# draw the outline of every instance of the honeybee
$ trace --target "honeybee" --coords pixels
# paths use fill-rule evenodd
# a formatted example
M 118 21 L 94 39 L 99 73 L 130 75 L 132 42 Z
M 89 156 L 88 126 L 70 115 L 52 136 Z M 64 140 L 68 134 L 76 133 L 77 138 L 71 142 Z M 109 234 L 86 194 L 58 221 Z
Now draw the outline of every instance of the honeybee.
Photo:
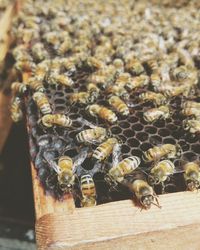
M 96 142 L 100 143 L 105 140 L 108 136 L 109 134 L 107 129 L 100 127 L 96 127 L 88 129 L 87 129 L 80 132 L 76 135 L 76 140 L 80 143 L 96 143 Z
M 75 59 L 67 58 L 62 58 L 62 67 L 63 65 L 66 70 L 67 70 L 68 74 L 69 75 L 74 74 L 72 73 L 76 72 L 76 66 L 74 60 Z
M 35 63 L 34 63 L 31 61 L 26 60 L 22 61 L 20 60 L 15 63 L 15 68 L 21 72 L 29 72 L 34 71 L 36 67 Z
M 141 162 L 140 158 L 136 156 L 132 156 L 124 159 L 120 162 L 112 167 L 109 171 L 105 178 L 106 181 L 116 183 L 116 182 L 121 183 L 124 179 L 125 176 L 131 173 L 136 169 L 137 169 Z
M 59 75 L 60 73 L 61 68 L 62 64 L 62 60 L 59 58 L 53 58 L 55 59 L 51 60 L 50 69 L 51 75 Z
M 172 75 L 174 79 L 175 80 L 182 81 L 188 78 L 190 74 L 190 73 L 187 67 L 183 65 L 179 67 L 178 67 L 173 70 Z
M 39 81 L 33 77 L 32 77 L 30 78 L 29 79 L 28 84 L 30 88 L 34 91 L 39 92 L 44 92 L 45 90 L 44 86 L 42 82 L 43 81 Z
M 68 36 L 60 45 L 57 50 L 58 55 L 62 56 L 65 55 L 66 52 L 70 51 L 72 47 L 72 43 L 70 38 Z
M 32 59 L 30 55 L 29 55 L 27 50 L 25 46 L 24 45 L 20 45 L 16 47 L 15 47 L 12 52 L 13 55 L 16 61 L 31 61 Z
M 148 66 L 152 72 L 153 73 L 155 73 L 159 71 L 159 67 L 158 62 L 154 59 L 150 59 L 152 60 L 148 60 L 147 63 Z
M 183 124 L 184 124 L 185 131 L 186 130 L 187 130 L 191 133 L 193 134 L 200 133 L 200 122 L 199 120 L 195 120 L 191 119 L 192 120 L 185 120 Z
M 114 86 L 109 86 L 106 90 L 107 93 L 113 95 L 119 96 L 120 97 L 124 97 L 122 98 L 127 99 L 129 97 L 129 93 L 127 91 L 123 86 L 113 85 Z
M 124 101 L 119 98 L 121 97 L 115 96 L 111 96 L 108 101 L 111 106 L 116 109 L 116 111 L 125 116 L 127 116 L 129 113 L 129 109 L 125 102 Z
M 48 114 L 52 112 L 52 110 L 49 102 L 45 94 L 41 92 L 35 92 L 33 95 L 33 99 L 36 103 L 42 114 Z
M 82 207 L 88 207 L 95 206 L 96 204 L 96 191 L 95 184 L 91 175 L 87 174 L 82 176 L 81 177 L 81 188 L 82 196 L 81 203 Z
M 49 60 L 45 60 L 40 63 L 38 64 L 37 65 L 34 71 L 34 78 L 39 81 L 43 81 L 45 78 L 49 70 L 50 65 L 50 61 Z
M 31 49 L 32 51 L 33 56 L 35 60 L 41 61 L 47 58 L 48 56 L 48 54 L 44 47 L 44 45 L 42 43 L 38 42 L 39 43 L 35 43 L 32 47 Z
M 149 180 L 151 185 L 157 185 L 161 184 L 163 189 L 162 191 L 164 191 L 164 182 L 168 179 L 169 179 L 171 175 L 173 175 L 175 171 L 175 167 L 172 161 L 168 160 L 164 160 L 155 164 L 151 170 L 150 171 Z
M 132 90 L 138 88 L 146 86 L 149 84 L 149 76 L 145 75 L 139 75 L 141 76 L 134 77 L 127 85 L 128 88 Z
M 125 69 L 131 73 L 135 75 L 139 75 L 144 72 L 144 68 L 140 61 L 136 58 L 131 58 L 129 59 L 128 59 L 125 65 Z
M 167 101 L 165 96 L 160 93 L 156 93 L 151 91 L 146 91 L 148 92 L 145 92 L 139 95 L 139 99 L 143 101 L 143 102 L 147 101 L 151 101 L 155 103 L 155 104 L 159 106 L 160 105 L 167 103 L 165 102 Z
M 42 125 L 48 128 L 50 128 L 54 126 L 58 126 L 66 128 L 69 127 L 73 126 L 72 125 L 72 121 L 69 117 L 64 114 L 45 114 L 41 119 L 41 121 L 39 121 L 43 124 Z
M 184 108 L 183 107 L 182 112 L 185 116 L 194 116 L 196 118 L 200 118 L 200 109 L 198 108 Z
M 124 63 L 120 58 L 116 58 L 113 62 L 113 64 L 115 68 L 117 73 L 119 74 L 124 72 Z
M 51 84 L 59 84 L 67 87 L 71 87 L 74 83 L 73 81 L 68 75 L 64 74 L 53 74 L 49 76 L 48 81 Z
M 140 203 L 145 209 L 149 209 L 151 206 L 151 204 L 153 204 L 159 207 L 160 207 L 157 196 L 154 191 L 152 187 L 145 181 L 141 179 L 137 179 L 130 183 L 129 182 L 128 186 L 130 190 L 130 191 L 134 193 L 137 199 Z M 156 203 L 154 203 L 154 201 L 155 199 Z
M 198 190 L 198 189 L 200 186 L 200 167 L 198 163 L 196 162 L 189 162 L 184 165 L 184 177 L 187 187 L 188 190 L 191 191 Z
M 183 85 L 181 86 L 171 86 L 167 87 L 166 85 L 166 90 L 163 89 L 163 94 L 167 97 L 174 97 L 182 95 L 186 97 L 188 97 L 191 91 L 191 86 L 187 85 Z
M 21 101 L 19 97 L 15 97 L 12 102 L 10 109 L 11 115 L 12 120 L 15 122 L 20 122 L 18 121 L 22 120 L 23 116 L 23 113 L 21 109 Z
M 161 85 L 162 81 L 161 76 L 160 78 L 160 74 L 154 73 L 153 74 L 152 73 L 150 77 L 151 79 L 151 83 L 155 91 L 159 91 L 158 90 L 157 88 Z
M 92 102 L 93 101 L 94 101 L 90 94 L 87 92 L 78 92 L 76 93 L 72 93 L 70 96 L 70 102 L 73 103 L 87 104 Z
M 153 108 L 148 110 L 143 113 L 143 117 L 145 121 L 149 122 L 153 122 L 160 119 L 168 119 L 170 116 L 170 111 L 169 107 L 165 105 L 166 106 L 161 106 L 157 108 Z
M 127 85 L 131 82 L 131 76 L 130 74 L 126 72 L 127 73 L 122 73 L 117 76 L 115 83 L 117 86 L 123 87 Z
M 157 161 L 164 157 L 167 158 L 174 158 L 178 155 L 180 155 L 180 146 L 178 145 L 168 144 L 164 144 L 160 146 L 154 146 L 154 147 L 149 149 L 145 152 L 144 153 L 143 159 L 148 162 Z
M 200 109 L 200 103 L 193 101 L 186 101 L 182 104 L 182 108 L 185 109 Z
M 91 57 L 88 57 L 86 61 L 86 65 L 93 70 L 96 70 L 103 69 L 105 65 L 104 64 L 102 61 L 97 59 L 98 58 L 93 57 L 89 56 Z
M 113 137 L 114 138 L 109 138 L 104 142 L 97 147 L 94 151 L 92 155 L 92 157 L 93 157 L 99 161 L 103 161 L 104 160 L 110 156 L 113 150 L 115 145 L 119 143 L 117 139 Z
M 86 87 L 88 92 L 93 99 L 93 100 L 97 99 L 100 93 L 100 89 L 95 85 L 97 84 L 92 83 L 88 83 Z
M 25 84 L 23 83 L 17 82 L 13 82 L 11 86 L 12 91 L 14 95 L 18 94 L 21 95 L 25 94 L 27 90 L 27 88 Z
M 179 56 L 180 61 L 185 65 L 189 67 L 194 68 L 195 64 L 194 66 L 194 62 L 192 58 L 192 57 L 188 51 L 182 48 L 178 47 L 177 50 L 177 52 Z
M 43 37 L 46 41 L 48 43 L 52 45 L 57 48 L 60 43 L 59 37 L 57 32 L 51 31 L 52 32 L 48 32 L 43 35 Z
M 118 118 L 117 117 L 115 113 L 111 110 L 103 106 L 96 104 L 92 104 L 94 105 L 91 105 L 87 107 L 88 111 L 90 114 L 91 115 L 95 117 L 98 116 L 102 119 L 107 121 L 111 123 L 112 123 L 116 122 Z

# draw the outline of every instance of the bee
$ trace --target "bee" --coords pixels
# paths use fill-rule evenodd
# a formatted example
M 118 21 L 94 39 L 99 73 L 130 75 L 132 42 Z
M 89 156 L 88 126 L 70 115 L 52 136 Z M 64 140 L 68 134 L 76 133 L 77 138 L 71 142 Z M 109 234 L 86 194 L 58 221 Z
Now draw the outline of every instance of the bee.
M 122 86 L 114 85 L 110 86 L 106 89 L 106 91 L 108 94 L 115 95 L 121 97 L 125 99 L 128 99 L 129 95 L 129 94 L 126 89 Z
M 107 175 L 105 178 L 106 181 L 115 183 L 116 182 L 121 183 L 124 179 L 125 176 L 131 173 L 136 169 L 137 169 L 141 162 L 141 160 L 139 157 L 135 156 L 131 156 L 124 159 L 116 165 L 112 166 Z
M 174 79 L 174 80 L 181 81 L 182 81 L 188 78 L 190 74 L 190 73 L 187 67 L 183 65 L 179 67 L 178 67 L 173 70 L 172 75 Z
M 12 102 L 10 110 L 11 114 L 11 117 L 14 122 L 20 122 L 18 121 L 22 120 L 23 116 L 23 113 L 21 107 L 21 101 L 19 97 L 15 97 Z
M 187 189 L 190 191 L 198 190 L 198 189 L 200 186 L 200 167 L 198 163 L 196 162 L 189 162 L 184 165 L 184 176 L 185 182 L 187 186 Z
M 152 187 L 144 180 L 140 179 L 136 179 L 131 183 L 128 184 L 130 191 L 134 193 L 138 201 L 140 202 L 141 206 L 145 208 L 145 209 L 149 209 L 151 206 L 151 204 L 153 204 L 157 206 L 160 207 L 157 197 Z M 156 200 L 156 205 L 154 202 L 154 200 Z
M 62 58 L 62 67 L 63 65 L 66 70 L 67 70 L 69 76 L 70 75 L 71 75 L 76 72 L 76 66 L 74 60 L 75 59 L 67 58 Z
M 26 60 L 22 61 L 20 60 L 15 63 L 15 67 L 18 71 L 23 72 L 30 72 L 35 70 L 36 66 L 36 64 L 31 61 Z
M 161 106 L 157 108 L 153 108 L 148 110 L 143 113 L 143 117 L 145 121 L 149 122 L 153 122 L 160 119 L 168 119 L 170 116 L 170 111 L 169 107 L 165 105 L 166 106 L 162 105 L 164 106 Z
M 143 87 L 148 85 L 149 83 L 149 76 L 145 75 L 139 75 L 141 76 L 134 77 L 127 85 L 128 88 L 132 90 L 135 89 Z
M 161 76 L 160 78 L 160 74 L 156 73 L 152 73 L 154 74 L 151 74 L 150 79 L 152 85 L 155 91 L 158 91 L 158 87 L 161 85 L 162 81 Z
M 27 88 L 25 84 L 23 83 L 17 82 L 13 82 L 11 86 L 12 91 L 14 95 L 18 94 L 21 95 L 25 94 L 27 92 Z
M 87 104 L 92 102 L 93 100 L 93 99 L 90 94 L 91 93 L 85 92 L 78 92 L 76 93 L 72 93 L 70 96 L 70 102 L 73 104 L 74 103 Z
M 200 133 L 200 121 L 198 120 L 190 119 L 192 120 L 185 120 L 183 124 L 184 124 L 185 131 L 186 130 L 187 130 L 191 133 L 193 134 Z
M 21 45 L 17 46 L 17 47 L 13 49 L 12 53 L 16 61 L 31 61 L 32 59 L 30 55 L 29 55 L 27 50 L 25 46 L 24 45 Z
M 200 118 L 200 109 L 198 108 L 186 108 L 188 107 L 182 109 L 182 111 L 183 115 L 188 116 L 193 116 L 197 119 L 198 118 Z
M 155 73 L 159 71 L 159 66 L 157 60 L 153 59 L 151 59 L 146 62 L 152 73 Z
M 36 43 L 32 46 L 31 51 L 32 49 L 33 58 L 36 60 L 40 61 L 44 60 L 48 58 L 48 53 L 45 49 L 43 44 L 39 42 L 37 43 Z
M 64 74 L 53 74 L 48 78 L 48 82 L 51 84 L 59 84 L 67 87 L 71 87 L 74 83 L 73 81 L 68 75 Z
M 130 74 L 126 72 L 127 73 L 122 73 L 117 76 L 115 83 L 117 86 L 124 87 L 130 83 L 131 81 L 131 76 Z
M 117 73 L 119 74 L 124 72 L 124 63 L 120 58 L 116 58 L 113 62 L 113 64 L 115 68 Z
M 193 101 L 186 101 L 182 104 L 182 108 L 185 109 L 200 109 L 200 103 Z
M 105 140 L 108 136 L 109 134 L 107 129 L 100 127 L 96 127 L 88 129 L 87 129 L 80 132 L 76 135 L 76 140 L 80 143 L 96 143 L 96 142 L 100 143 Z
M 148 92 L 145 92 L 139 95 L 139 99 L 143 101 L 143 102 L 150 101 L 154 102 L 157 106 L 158 104 L 158 106 L 166 103 L 166 98 L 163 94 L 159 93 L 157 93 L 150 91 L 146 91 Z
M 178 145 L 168 144 L 164 144 L 160 146 L 154 146 L 154 147 L 149 149 L 145 152 L 144 153 L 143 159 L 148 162 L 156 161 L 160 160 L 160 159 L 165 157 L 166 158 L 174 158 L 179 155 L 180 155 L 180 146 Z
M 144 72 L 144 68 L 140 61 L 136 58 L 131 58 L 129 59 L 128 59 L 125 65 L 125 69 L 131 73 L 135 75 L 139 75 Z
M 117 117 L 115 113 L 111 110 L 103 106 L 96 104 L 92 104 L 94 105 L 91 105 L 87 107 L 88 111 L 90 114 L 91 115 L 95 117 L 98 116 L 102 119 L 107 121 L 111 123 L 112 123 L 116 122 L 118 118 Z
M 178 49 L 177 47 L 177 52 L 179 56 L 179 58 L 182 63 L 183 64 L 191 68 L 194 68 L 195 67 L 194 62 L 191 55 L 190 54 L 186 49 L 183 49 L 179 47 Z
M 45 78 L 49 70 L 50 65 L 50 61 L 49 60 L 45 60 L 40 63 L 38 64 L 37 65 L 34 71 L 34 78 L 38 81 L 43 81 Z
M 67 37 L 60 45 L 57 50 L 58 55 L 62 56 L 66 54 L 65 53 L 71 50 L 72 48 L 72 44 L 71 39 Z
M 96 191 L 95 184 L 91 175 L 87 174 L 82 176 L 81 177 L 81 190 L 82 196 L 81 203 L 82 207 L 88 207 L 95 206 L 96 204 Z
M 93 99 L 94 100 L 95 100 L 99 97 L 100 91 L 100 89 L 95 85 L 97 84 L 92 83 L 88 83 L 86 87 L 88 92 Z
M 121 97 L 115 96 L 111 96 L 108 101 L 111 106 L 118 112 L 123 115 L 126 116 L 129 114 L 129 109 L 125 102 L 124 101 L 119 98 Z
M 60 39 L 57 32 L 51 31 L 52 32 L 48 32 L 43 35 L 43 40 L 44 38 L 47 43 L 52 45 L 57 48 L 58 47 L 60 43 Z
M 33 99 L 36 103 L 42 114 L 48 114 L 52 112 L 52 110 L 49 102 L 45 94 L 41 92 L 35 92 L 33 95 Z
M 157 163 L 153 166 L 150 171 L 149 180 L 151 185 L 157 185 L 161 184 L 164 192 L 164 182 L 168 179 L 169 179 L 171 175 L 173 175 L 175 171 L 175 167 L 172 161 L 168 160 L 164 160 Z
M 51 60 L 50 71 L 51 75 L 59 75 L 61 70 L 62 60 L 59 58 L 53 58 L 55 59 Z
M 99 161 L 102 161 L 109 157 L 113 151 L 115 145 L 119 143 L 117 139 L 113 137 L 114 138 L 109 138 L 104 142 L 99 145 L 94 151 L 92 155 L 92 157 L 93 157 Z
M 32 77 L 30 78 L 29 79 L 28 84 L 30 88 L 34 91 L 39 92 L 44 92 L 45 90 L 44 86 L 42 82 L 43 81 L 38 81 L 36 78 Z
M 163 94 L 167 97 L 174 97 L 182 95 L 186 97 L 188 97 L 191 91 L 191 87 L 189 85 L 175 86 L 171 86 L 169 85 L 168 87 L 166 84 L 162 90 Z
M 86 65 L 93 70 L 96 70 L 103 69 L 105 66 L 103 62 L 103 61 L 96 59 L 98 58 L 92 57 L 88 57 L 86 61 Z
M 72 120 L 67 116 L 63 114 L 45 114 L 41 119 L 39 122 L 41 122 L 44 127 L 50 128 L 54 126 L 58 126 L 66 128 L 69 127 L 73 126 L 72 125 Z

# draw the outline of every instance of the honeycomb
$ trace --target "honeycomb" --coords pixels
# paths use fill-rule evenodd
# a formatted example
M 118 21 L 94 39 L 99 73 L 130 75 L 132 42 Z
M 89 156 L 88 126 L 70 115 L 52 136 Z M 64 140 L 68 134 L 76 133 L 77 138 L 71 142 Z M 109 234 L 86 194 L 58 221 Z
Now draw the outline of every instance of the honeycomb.
M 82 66 L 77 69 L 76 73 L 70 76 L 74 83 L 73 88 L 49 84 L 47 76 L 43 82 L 45 87 L 45 91 L 52 108 L 52 113 L 61 113 L 65 114 L 71 118 L 73 122 L 73 126 L 68 129 L 57 127 L 50 129 L 45 129 L 40 126 L 38 121 L 42 118 L 35 103 L 32 98 L 33 92 L 29 91 L 26 100 L 25 105 L 27 116 L 27 122 L 29 127 L 30 149 L 31 157 L 33 161 L 39 177 L 45 189 L 57 198 L 61 198 L 63 194 L 58 185 L 56 173 L 46 160 L 47 158 L 54 161 L 64 154 L 73 158 L 77 156 L 85 147 L 88 151 L 88 155 L 82 165 L 78 165 L 75 173 L 77 177 L 73 191 L 74 199 L 78 208 L 80 205 L 80 179 L 83 174 L 90 174 L 93 178 L 96 186 L 97 194 L 97 204 L 130 198 L 133 197 L 128 188 L 120 184 L 116 189 L 112 189 L 105 181 L 105 176 L 112 166 L 113 162 L 112 156 L 100 164 L 89 156 L 98 145 L 81 145 L 75 140 L 75 136 L 80 132 L 88 128 L 84 123 L 80 122 L 80 118 L 102 127 L 109 128 L 113 136 L 119 138 L 122 143 L 119 161 L 129 156 L 138 156 L 142 161 L 140 165 L 139 174 L 144 172 L 148 175 L 151 164 L 143 161 L 143 153 L 149 149 L 157 145 L 167 144 L 180 145 L 181 149 L 181 156 L 172 160 L 177 170 L 184 162 L 200 160 L 200 135 L 190 133 L 183 128 L 183 121 L 187 118 L 181 114 L 181 105 L 187 98 L 181 95 L 169 99 L 169 105 L 171 108 L 171 117 L 165 120 L 160 119 L 152 123 L 146 122 L 143 117 L 145 111 L 156 106 L 151 102 L 142 103 L 139 99 L 139 94 L 148 90 L 155 91 L 151 83 L 147 86 L 131 91 L 127 102 L 133 104 L 129 109 L 131 114 L 127 117 L 117 114 L 117 120 L 114 125 L 109 125 L 102 120 L 91 116 L 86 109 L 86 105 L 75 104 L 71 105 L 69 101 L 70 94 L 74 92 L 87 91 L 86 86 L 88 82 L 88 78 L 92 72 L 86 66 Z M 175 174 L 166 187 L 166 192 L 176 192 L 186 189 L 182 173 Z M 95 103 L 111 108 L 108 102 L 108 95 L 105 89 L 101 89 L 100 94 Z M 41 39 L 46 49 L 49 53 L 51 59 L 56 58 L 56 52 L 54 48 Z M 148 7 L 146 10 L 136 1 L 136 11 L 141 14 L 140 18 L 148 16 Z M 195 95 L 189 98 L 200 103 L 199 90 L 199 82 L 195 88 Z M 178 34 L 176 38 L 177 43 L 181 38 L 181 29 L 177 23 L 177 27 L 173 27 L 172 31 Z M 50 24 L 50 20 L 54 18 L 53 14 L 47 20 L 41 15 L 41 23 L 47 22 L 47 28 Z M 144 61 L 143 66 L 147 75 L 151 76 L 152 71 Z M 98 38 L 94 41 L 90 53 L 94 54 L 95 48 L 98 44 Z M 118 58 L 123 58 L 119 51 L 113 54 L 112 59 Z M 197 70 L 199 69 L 199 59 L 196 57 L 195 65 Z M 161 189 L 159 186 L 154 188 L 157 194 L 161 194 Z M 31 54 L 30 48 L 36 41 L 32 40 L 27 50 Z M 104 35 L 110 37 L 113 32 L 108 30 Z M 168 54 L 172 53 L 170 46 L 166 52 Z M 130 9 L 134 9 L 130 2 L 127 1 Z M 171 8 L 171 12 L 173 16 L 176 9 Z M 138 45 L 137 37 L 133 42 Z M 153 12 L 153 4 L 149 9 Z M 75 17 L 71 22 L 77 22 Z M 157 32 L 162 36 L 162 32 L 155 30 Z M 183 64 L 179 61 L 177 67 Z M 71 31 L 72 38 L 75 31 Z M 21 37 L 17 42 L 21 44 Z M 70 57 L 69 53 L 64 56 Z M 116 7 L 112 1 L 110 3 Z

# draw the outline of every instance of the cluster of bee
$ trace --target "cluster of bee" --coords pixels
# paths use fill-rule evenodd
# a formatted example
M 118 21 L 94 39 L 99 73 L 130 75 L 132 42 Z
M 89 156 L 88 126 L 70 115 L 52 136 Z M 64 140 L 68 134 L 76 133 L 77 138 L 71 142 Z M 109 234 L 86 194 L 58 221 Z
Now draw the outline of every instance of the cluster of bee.
M 198 137 L 200 132 L 200 103 L 198 99 L 199 88 L 198 83 L 199 75 L 198 68 L 200 64 L 200 36 L 198 31 L 200 19 L 200 14 L 193 11 L 194 3 L 189 4 L 180 9 L 172 8 L 165 9 L 161 6 L 148 4 L 144 1 L 132 1 L 126 0 L 122 2 L 108 1 L 67 1 L 34 1 L 30 0 L 24 3 L 24 7 L 13 24 L 12 34 L 15 39 L 16 45 L 12 51 L 15 62 L 14 67 L 23 78 L 23 82 L 17 81 L 12 84 L 12 89 L 14 98 L 11 108 L 11 115 L 14 121 L 22 119 L 22 100 L 25 99 L 25 107 L 32 104 L 34 108 L 31 112 L 35 114 L 35 123 L 33 127 L 40 129 L 42 134 L 53 134 L 59 137 L 59 132 L 63 133 L 63 140 L 67 140 L 68 146 L 59 152 L 58 157 L 52 157 L 44 152 L 43 161 L 53 175 L 58 190 L 63 193 L 72 192 L 80 202 L 80 206 L 93 206 L 100 202 L 97 186 L 102 186 L 96 182 L 104 183 L 107 187 L 108 197 L 111 189 L 120 191 L 123 186 L 127 193 L 134 194 L 141 207 L 148 208 L 153 204 L 160 207 L 157 195 L 154 190 L 157 186 L 161 186 L 161 193 L 166 193 L 166 187 L 172 185 L 171 181 L 176 174 L 183 173 L 186 188 L 192 191 L 200 187 L 200 162 L 188 158 L 177 167 L 173 161 L 183 158 L 183 150 L 178 143 L 163 143 L 159 145 L 152 145 L 138 154 L 132 153 L 128 155 L 123 154 L 123 147 L 132 136 L 128 134 L 123 138 L 113 132 L 113 126 L 120 128 L 120 121 L 124 120 L 130 123 L 129 117 L 139 109 L 143 111 L 139 121 L 146 125 L 162 122 L 169 123 L 179 114 L 185 118 L 179 128 L 189 132 L 191 137 Z M 66 105 L 63 112 L 58 112 L 54 92 L 63 94 Z M 78 153 L 72 156 L 66 152 L 74 147 L 78 148 Z M 95 179 L 95 173 L 101 173 L 103 177 L 99 181 Z M 36 136 L 35 140 L 36 146 L 40 146 Z M 73 115 L 77 115 L 78 119 L 74 120 Z M 176 105 L 180 101 L 180 108 Z M 77 128 L 75 122 L 80 123 Z M 84 168 L 83 164 L 90 165 Z M 74 131 L 73 138 L 70 136 Z

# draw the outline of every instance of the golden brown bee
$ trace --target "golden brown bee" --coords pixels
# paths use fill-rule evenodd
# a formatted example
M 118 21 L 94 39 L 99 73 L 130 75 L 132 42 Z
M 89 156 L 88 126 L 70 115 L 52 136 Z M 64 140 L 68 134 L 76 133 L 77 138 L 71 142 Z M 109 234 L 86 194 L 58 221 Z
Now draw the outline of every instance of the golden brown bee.
M 191 68 L 194 68 L 194 62 L 191 55 L 190 54 L 187 50 L 181 48 L 177 48 L 177 52 L 179 56 L 180 61 L 185 65 Z
M 109 103 L 116 111 L 125 116 L 127 116 L 130 112 L 129 113 L 129 109 L 128 107 L 124 101 L 119 98 L 121 97 L 115 96 L 111 96 L 108 101 Z
M 140 88 L 148 85 L 149 83 L 149 76 L 145 75 L 141 75 L 136 77 L 135 77 L 126 85 L 129 89 L 133 90 L 134 89 Z
M 175 171 L 175 167 L 172 161 L 168 160 L 164 160 L 155 164 L 151 170 L 150 171 L 149 180 L 151 185 L 157 185 L 161 184 L 163 188 L 163 192 L 164 190 L 164 182 L 168 179 L 169 179 L 171 175 L 173 175 Z
M 41 61 L 47 58 L 48 58 L 48 54 L 44 47 L 45 46 L 41 43 L 40 42 L 36 43 L 32 46 L 31 51 L 32 49 L 33 58 L 36 60 Z
M 38 64 L 37 65 L 34 71 L 34 78 L 39 81 L 43 81 L 45 78 L 49 70 L 50 62 L 49 60 L 45 60 L 40 63 Z
M 13 82 L 11 86 L 12 91 L 14 95 L 22 95 L 26 93 L 27 89 L 26 85 L 23 83 L 17 82 Z
M 115 68 L 117 73 L 119 74 L 124 72 L 124 62 L 120 59 L 118 58 L 114 60 L 113 63 L 113 64 Z
M 88 92 L 93 99 L 96 100 L 98 97 L 100 93 L 100 89 L 95 85 L 97 84 L 92 83 L 88 83 L 86 87 Z
M 126 99 L 129 97 L 129 93 L 127 91 L 123 86 L 113 85 L 114 86 L 109 86 L 106 90 L 107 93 L 109 94 L 118 96 L 123 98 Z
M 149 60 L 146 62 L 148 66 L 152 72 L 153 73 L 157 73 L 159 70 L 159 66 L 157 60 L 153 59 L 152 59 L 150 60 Z
M 73 81 L 68 75 L 64 74 L 53 74 L 49 76 L 48 81 L 51 84 L 59 84 L 67 87 L 71 87 L 74 83 Z
M 163 94 L 167 97 L 174 97 L 182 95 L 186 97 L 188 97 L 191 91 L 191 86 L 187 85 L 176 86 L 172 86 L 168 85 L 170 86 L 165 85 L 164 88 L 160 89 L 160 92 L 161 90 Z
M 155 91 L 158 91 L 157 87 L 159 87 L 161 85 L 162 81 L 161 76 L 160 78 L 160 74 L 156 73 L 152 73 L 154 74 L 151 74 L 150 79 L 151 77 L 151 83 L 154 88 Z
M 63 114 L 48 114 L 44 115 L 41 119 L 41 121 L 42 125 L 48 128 L 50 128 L 54 126 L 58 126 L 66 128 L 69 127 L 73 126 L 72 125 L 72 120 L 67 116 Z
M 170 117 L 170 111 L 169 107 L 165 105 L 166 106 L 161 106 L 157 108 L 153 108 L 148 110 L 144 112 L 143 117 L 145 121 L 150 122 L 154 122 L 160 119 L 166 119 Z
M 149 209 L 151 206 L 153 204 L 157 206 L 160 207 L 157 197 L 152 187 L 145 181 L 140 179 L 137 179 L 128 185 L 131 192 L 132 191 L 134 193 L 137 199 L 140 203 L 145 209 Z M 156 205 L 154 202 L 154 200 L 156 200 Z
M 88 207 L 95 206 L 96 204 L 96 191 L 95 184 L 92 177 L 89 174 L 81 176 L 81 188 L 82 196 L 81 203 L 82 207 Z
M 125 65 L 125 69 L 131 73 L 135 75 L 139 75 L 144 72 L 144 68 L 140 61 L 136 58 L 131 58 L 129 59 L 128 59 Z
M 151 91 L 146 91 L 148 92 L 145 92 L 139 95 L 139 99 L 144 102 L 152 101 L 154 103 L 159 106 L 160 105 L 167 103 L 165 102 L 167 101 L 165 96 L 160 93 L 156 93 Z
M 115 145 L 119 143 L 117 139 L 113 137 L 108 139 L 97 147 L 94 151 L 92 157 L 93 157 L 99 161 L 102 161 L 109 157 L 113 151 Z
M 30 72 L 34 71 L 36 67 L 35 63 L 31 62 L 33 61 L 27 61 L 29 60 L 21 61 L 22 60 L 18 61 L 15 63 L 15 68 L 21 72 Z
M 167 158 L 174 158 L 178 155 L 180 154 L 180 149 L 178 145 L 168 144 L 164 144 L 160 146 L 154 146 L 154 147 L 149 149 L 145 152 L 144 153 L 144 157 L 143 157 L 145 161 L 149 162 L 153 161 L 157 161 L 164 157 Z
M 127 73 L 120 73 L 117 77 L 115 83 L 117 86 L 124 87 L 130 83 L 131 81 L 131 76 L 130 74 L 126 72 Z
M 193 101 L 186 101 L 182 104 L 182 108 L 185 109 L 200 109 L 200 103 Z
M 76 69 L 75 60 L 72 58 L 62 58 L 62 66 L 66 69 L 69 74 L 70 75 L 74 73 L 75 71 L 76 73 Z
M 88 57 L 86 61 L 86 65 L 93 70 L 97 70 L 102 69 L 105 67 L 104 63 L 100 60 L 96 59 L 98 58 L 92 57 Z
M 90 114 L 91 115 L 95 117 L 99 116 L 102 119 L 107 121 L 111 123 L 114 123 L 118 119 L 115 113 L 111 110 L 103 106 L 96 104 L 94 104 L 87 107 L 88 111 Z
M 182 111 L 183 115 L 188 116 L 192 116 L 196 118 L 196 119 L 199 118 L 200 118 L 200 109 L 198 108 L 186 108 L 188 107 L 182 109 Z
M 135 156 L 131 156 L 124 159 L 120 162 L 111 168 L 108 173 L 106 177 L 105 178 L 106 181 L 115 183 L 116 182 L 121 183 L 124 179 L 125 176 L 131 173 L 140 165 L 141 161 L 139 157 Z
M 59 58 L 53 58 L 55 59 L 51 60 L 50 69 L 51 75 L 56 75 L 60 74 L 62 64 L 62 60 Z
M 91 93 L 85 92 L 78 92 L 76 93 L 72 93 L 70 96 L 70 103 L 74 104 L 73 103 L 87 104 L 92 102 L 93 101 L 94 101 L 90 94 Z
M 40 92 L 44 92 L 45 90 L 44 86 L 42 82 L 43 81 L 38 81 L 36 78 L 32 77 L 30 79 L 29 77 L 28 85 L 33 91 Z
M 48 43 L 56 47 L 58 47 L 58 46 L 60 43 L 59 36 L 57 32 L 51 31 L 52 32 L 48 32 L 43 35 L 43 37 L 46 41 Z
M 80 143 L 100 143 L 105 140 L 108 136 L 109 134 L 107 129 L 100 127 L 96 127 L 88 129 L 87 129 L 80 132 L 76 135 L 76 140 Z
M 189 162 L 184 165 L 184 177 L 187 187 L 188 190 L 191 191 L 198 190 L 198 189 L 200 186 L 200 167 L 198 163 L 196 162 Z
M 190 72 L 186 66 L 183 65 L 179 67 L 174 69 L 172 73 L 172 77 L 173 75 L 174 80 L 181 81 L 182 81 L 188 78 L 190 74 Z
M 12 52 L 13 55 L 16 61 L 31 61 L 32 59 L 30 55 L 29 55 L 27 50 L 25 46 L 24 45 L 20 45 L 16 47 L 15 47 Z
M 187 130 L 191 133 L 193 134 L 198 133 L 196 134 L 200 133 L 200 122 L 199 120 L 195 120 L 191 119 L 192 120 L 185 120 L 183 124 L 184 124 L 185 131 L 186 130 Z
M 21 101 L 19 97 L 15 97 L 11 104 L 10 113 L 11 111 L 11 117 L 14 122 L 20 122 L 18 121 L 22 120 L 23 116 L 23 113 L 21 109 Z
M 57 50 L 58 55 L 63 56 L 64 56 L 66 52 L 70 51 L 72 48 L 72 44 L 71 39 L 67 37 L 60 45 Z
M 49 102 L 48 99 L 44 93 L 40 92 L 35 92 L 33 95 L 33 100 L 36 102 L 37 106 L 38 107 L 42 114 L 48 114 L 52 112 L 52 110 Z

